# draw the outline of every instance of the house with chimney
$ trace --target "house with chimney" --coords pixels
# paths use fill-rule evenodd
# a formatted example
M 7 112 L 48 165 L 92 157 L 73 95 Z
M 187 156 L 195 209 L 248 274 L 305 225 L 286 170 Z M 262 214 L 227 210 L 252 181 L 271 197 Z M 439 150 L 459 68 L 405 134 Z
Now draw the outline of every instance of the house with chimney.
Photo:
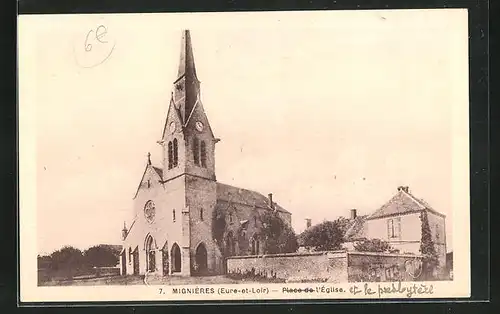
M 355 251 L 354 244 L 362 239 L 378 239 L 386 241 L 395 250 L 402 254 L 412 254 L 419 255 L 422 238 L 422 214 L 426 214 L 432 241 L 433 241 L 441 269 L 446 269 L 447 256 L 446 239 L 446 217 L 434 209 L 425 201 L 417 197 L 411 193 L 408 186 L 399 186 L 395 195 L 388 201 L 370 214 L 366 215 L 358 215 L 357 209 L 350 209 L 344 238 L 343 249 L 350 251 Z M 304 232 L 298 236 L 299 248 L 299 252 L 304 253 L 312 251 L 312 249 L 305 246 L 303 238 Z M 306 230 L 311 227 L 311 220 L 306 217 Z
M 122 232 L 122 249 L 120 255 L 120 267 L 122 275 L 151 273 L 164 276 L 175 275 L 185 276 L 223 273 L 226 259 L 232 256 L 255 255 L 264 253 L 264 242 L 260 234 L 262 227 L 261 217 L 266 212 L 273 211 L 291 226 L 291 213 L 286 210 L 273 200 L 272 193 L 265 195 L 255 191 L 218 182 L 216 178 L 215 161 L 215 145 L 220 141 L 214 134 L 204 109 L 204 105 L 200 95 L 200 82 L 197 76 L 190 33 L 187 29 L 182 34 L 180 59 L 178 73 L 173 82 L 173 88 L 164 126 L 158 144 L 162 146 L 161 166 L 154 166 L 149 154 L 133 200 L 134 219 L 131 223 L 124 225 Z

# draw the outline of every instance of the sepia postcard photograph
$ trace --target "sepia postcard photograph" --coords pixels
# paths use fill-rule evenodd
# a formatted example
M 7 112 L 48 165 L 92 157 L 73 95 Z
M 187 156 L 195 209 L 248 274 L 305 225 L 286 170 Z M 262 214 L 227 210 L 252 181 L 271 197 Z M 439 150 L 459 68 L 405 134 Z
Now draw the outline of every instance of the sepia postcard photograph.
M 281 12 L 31 15 L 18 17 L 20 222 L 20 302 L 132 301 L 204 301 L 310 299 L 414 299 L 470 297 L 470 269 L 468 15 L 467 9 L 435 9 L 427 10 L 365 10 Z

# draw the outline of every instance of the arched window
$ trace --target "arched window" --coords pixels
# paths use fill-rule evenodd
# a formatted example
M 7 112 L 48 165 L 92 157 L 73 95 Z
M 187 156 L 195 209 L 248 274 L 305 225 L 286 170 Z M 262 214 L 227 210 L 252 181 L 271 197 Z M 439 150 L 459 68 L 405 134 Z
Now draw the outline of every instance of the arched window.
M 149 272 L 153 272 L 156 271 L 156 255 L 155 257 L 156 249 L 154 239 L 149 235 L 146 241 L 146 253 L 147 265 L 146 263 L 147 269 L 145 269 Z
M 203 221 L 203 208 L 201 208 L 200 211 L 200 220 Z
M 171 141 L 169 142 L 168 143 L 168 169 L 172 169 L 173 163 L 173 146 Z
M 172 214 L 173 222 L 177 221 L 176 220 L 176 213 L 174 208 Z
M 179 246 L 176 244 L 178 243 L 174 243 L 171 250 L 171 269 L 172 273 L 181 271 L 181 252 Z
M 174 139 L 173 142 L 173 167 L 177 167 L 178 163 L 178 143 L 177 139 Z
M 205 141 L 201 141 L 200 145 L 201 165 L 202 167 L 206 168 L 206 148 Z
M 195 164 L 198 165 L 200 164 L 199 151 L 199 140 L 196 138 L 194 138 L 193 143 L 193 155 Z

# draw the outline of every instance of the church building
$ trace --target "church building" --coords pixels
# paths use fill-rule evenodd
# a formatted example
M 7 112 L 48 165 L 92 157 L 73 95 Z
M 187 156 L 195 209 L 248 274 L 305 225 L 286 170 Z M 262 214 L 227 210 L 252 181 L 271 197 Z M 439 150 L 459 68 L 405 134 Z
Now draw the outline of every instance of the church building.
M 189 30 L 185 30 L 182 34 L 180 60 L 177 78 L 173 81 L 173 90 L 161 138 L 158 142 L 163 148 L 162 167 L 153 166 L 149 153 L 142 177 L 133 200 L 134 204 L 134 220 L 127 228 L 125 224 L 122 233 L 123 246 L 120 256 L 120 269 L 122 275 L 151 273 L 164 276 L 177 274 L 185 276 L 209 274 L 220 274 L 225 272 L 225 258 L 236 255 L 254 255 L 263 254 L 265 244 L 260 235 L 262 224 L 261 217 L 266 212 L 275 212 L 287 223 L 291 226 L 291 214 L 273 201 L 271 192 L 266 196 L 257 192 L 228 185 L 217 182 L 215 170 L 215 147 L 219 139 L 214 136 L 200 98 L 200 82 L 197 77 Z

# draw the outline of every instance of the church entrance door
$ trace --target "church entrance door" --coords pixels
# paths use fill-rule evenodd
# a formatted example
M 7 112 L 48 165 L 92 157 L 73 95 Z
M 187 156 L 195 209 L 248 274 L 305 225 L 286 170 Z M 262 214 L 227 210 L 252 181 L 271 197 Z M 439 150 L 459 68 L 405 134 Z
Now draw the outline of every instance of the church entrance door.
M 202 243 L 200 243 L 197 248 L 196 251 L 195 259 L 196 265 L 195 269 L 198 274 L 206 274 L 207 270 L 207 251 L 205 245 Z
M 172 273 L 177 272 L 181 272 L 181 252 L 179 247 L 175 242 L 173 246 L 172 247 L 171 252 L 172 266 L 171 264 L 172 269 Z

